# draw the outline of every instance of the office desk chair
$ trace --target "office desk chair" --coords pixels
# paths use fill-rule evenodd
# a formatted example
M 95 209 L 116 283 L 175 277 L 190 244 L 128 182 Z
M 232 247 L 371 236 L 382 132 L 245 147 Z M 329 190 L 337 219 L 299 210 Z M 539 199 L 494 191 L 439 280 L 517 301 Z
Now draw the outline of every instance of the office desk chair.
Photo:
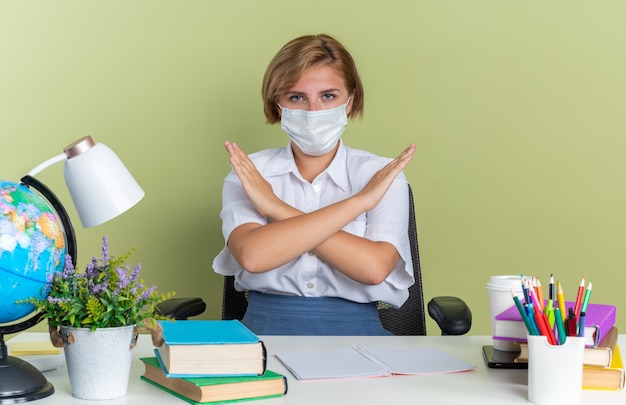
M 157 312 L 162 315 L 177 320 L 186 320 L 190 317 L 196 316 L 202 314 L 206 308 L 206 304 L 200 297 L 184 297 L 182 298 L 171 298 L 156 305 Z
M 378 313 L 384 328 L 396 335 L 426 335 L 426 325 L 420 264 L 413 195 L 409 184 L 409 224 L 408 228 L 415 282 L 409 289 L 409 297 L 402 307 L 397 309 L 385 303 L 378 303 Z M 435 320 L 441 331 L 442 335 L 461 335 L 466 333 L 471 329 L 472 316 L 469 308 L 464 301 L 456 297 L 442 296 L 432 298 L 428 305 L 428 311 L 431 318 Z M 235 319 L 241 320 L 246 312 L 247 304 L 246 292 L 235 291 L 233 276 L 225 276 L 223 285 L 222 318 L 226 320 Z M 165 307 L 162 313 L 168 316 L 175 317 L 181 314 L 188 316 L 198 315 L 192 310 L 198 305 L 197 299 L 179 298 L 177 302 L 171 303 L 167 301 L 161 305 Z

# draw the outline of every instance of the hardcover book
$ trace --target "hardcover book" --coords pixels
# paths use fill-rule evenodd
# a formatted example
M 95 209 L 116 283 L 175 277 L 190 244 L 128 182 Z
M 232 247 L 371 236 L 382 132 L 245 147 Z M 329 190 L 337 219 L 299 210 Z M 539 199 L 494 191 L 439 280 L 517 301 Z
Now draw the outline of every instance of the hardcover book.
M 268 370 L 263 374 L 258 376 L 177 378 L 167 378 L 155 357 L 141 358 L 146 370 L 141 379 L 188 402 L 195 404 L 207 404 L 275 397 L 284 395 L 287 391 L 287 381 L 285 377 L 278 373 Z
M 589 303 L 587 308 L 585 324 L 585 336 L 586 340 L 585 344 L 588 348 L 597 346 L 604 336 L 616 323 L 616 305 Z M 495 321 L 493 339 L 500 340 L 508 340 L 522 342 L 526 342 L 526 338 L 528 331 L 516 306 L 512 304 L 513 305 L 501 313 L 495 316 Z M 566 308 L 574 308 L 574 303 L 570 302 L 566 302 Z
M 607 367 L 601 367 L 583 366 L 583 389 L 592 390 L 621 390 L 624 388 L 625 380 L 625 375 L 622 356 L 621 355 L 619 345 L 614 348 L 611 364 Z
M 611 365 L 613 355 L 618 339 L 618 326 L 613 326 L 598 345 L 597 347 L 584 347 L 583 364 L 588 366 L 607 367 Z M 516 363 L 528 363 L 528 347 L 527 343 L 523 342 L 520 345 L 520 352 L 515 359 Z
M 264 373 L 266 368 L 266 350 L 262 341 L 239 321 L 235 320 L 177 320 L 175 321 L 159 321 L 163 330 L 164 345 L 155 348 L 155 354 L 165 372 L 168 377 L 193 377 L 239 375 L 260 375 Z

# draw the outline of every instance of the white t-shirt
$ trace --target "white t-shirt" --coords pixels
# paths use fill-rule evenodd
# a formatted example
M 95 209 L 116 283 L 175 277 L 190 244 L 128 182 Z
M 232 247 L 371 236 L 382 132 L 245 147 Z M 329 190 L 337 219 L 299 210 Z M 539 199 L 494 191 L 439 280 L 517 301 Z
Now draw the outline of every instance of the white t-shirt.
M 339 297 L 359 303 L 382 301 L 397 307 L 401 306 L 408 297 L 408 289 L 414 282 L 410 248 L 408 237 L 408 186 L 404 174 L 400 172 L 384 197 L 375 208 L 360 215 L 344 227 L 344 231 L 375 241 L 385 241 L 394 245 L 400 255 L 400 259 L 391 274 L 380 285 L 365 285 L 350 279 L 328 265 L 311 252 L 270 271 L 255 274 L 245 271 L 233 258 L 226 245 L 214 260 L 213 268 L 218 274 L 235 276 L 235 289 L 240 290 L 251 290 L 267 293 L 317 297 Z M 310 183 L 301 177 L 297 169 L 290 144 L 283 148 L 269 149 L 250 155 L 258 170 L 271 185 L 275 194 L 286 203 L 304 212 L 311 212 L 352 196 L 362 189 L 375 173 L 391 160 L 368 152 L 347 147 L 341 143 L 336 155 L 329 167 Z M 246 223 L 268 224 L 268 219 L 256 210 L 244 191 L 236 174 L 232 170 L 224 181 L 222 210 L 220 214 L 224 239 L 228 240 L 230 233 L 237 227 Z

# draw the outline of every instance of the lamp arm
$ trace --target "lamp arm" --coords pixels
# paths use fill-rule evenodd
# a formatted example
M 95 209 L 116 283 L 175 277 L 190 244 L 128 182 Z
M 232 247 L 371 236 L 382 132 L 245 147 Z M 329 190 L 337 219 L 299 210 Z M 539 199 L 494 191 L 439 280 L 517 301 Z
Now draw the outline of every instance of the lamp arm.
M 64 153 L 62 153 L 47 160 L 43 162 L 34 168 L 29 172 L 28 171 L 27 176 L 34 176 L 48 167 L 52 165 L 67 159 L 67 155 Z
M 71 258 L 74 266 L 76 266 L 77 255 L 76 240 L 76 236 L 68 214 L 58 198 L 56 196 L 48 187 L 30 175 L 28 174 L 21 179 L 22 184 L 26 186 L 31 186 L 43 195 L 52 205 L 60 219 L 65 231 L 67 251 Z

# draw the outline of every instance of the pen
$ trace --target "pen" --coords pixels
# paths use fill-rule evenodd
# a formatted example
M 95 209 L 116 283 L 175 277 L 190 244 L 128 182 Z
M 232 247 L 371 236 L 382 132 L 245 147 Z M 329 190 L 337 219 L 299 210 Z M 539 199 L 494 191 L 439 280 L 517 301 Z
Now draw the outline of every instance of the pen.
M 562 318 L 562 321 L 565 322 L 567 315 L 565 304 L 564 294 L 560 281 L 557 281 L 557 298 L 558 306 L 560 310 Z
M 566 339 L 566 335 L 565 328 L 561 314 L 560 308 L 556 307 L 554 310 L 555 317 L 555 321 L 559 338 L 559 344 L 564 344 Z
M 579 286 L 575 303 L 574 313 L 576 317 L 577 319 L 580 313 L 580 309 L 585 288 L 584 284 L 585 280 L 584 275 Z
M 592 283 L 591 280 L 588 284 L 587 289 L 586 289 L 582 304 L 581 309 L 580 308 L 581 313 L 586 312 L 589 301 L 590 296 L 592 291 Z
M 519 299 L 511 289 L 511 293 L 516 306 L 524 322 L 529 333 L 529 334 L 533 335 L 537 335 L 538 334 L 533 327 L 533 325 L 531 324 L 525 309 L 523 307 Z
M 583 311 L 582 310 L 579 317 L 578 328 L 578 336 L 580 337 L 584 337 L 585 335 L 585 312 Z
M 527 305 L 530 301 L 530 299 L 529 295 L 528 290 L 526 287 L 524 278 L 523 274 L 520 274 L 521 280 L 521 284 L 524 297 L 524 301 Z

